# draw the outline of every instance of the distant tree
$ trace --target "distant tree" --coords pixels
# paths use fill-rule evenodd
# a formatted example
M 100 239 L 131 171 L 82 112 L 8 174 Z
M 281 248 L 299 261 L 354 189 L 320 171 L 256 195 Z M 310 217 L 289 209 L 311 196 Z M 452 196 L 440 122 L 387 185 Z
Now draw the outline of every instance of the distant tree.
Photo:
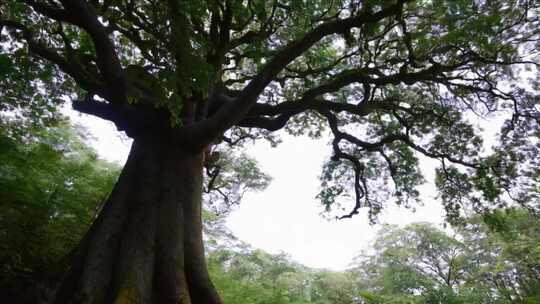
M 310 303 L 306 294 L 310 290 L 307 282 L 311 280 L 311 274 L 307 268 L 292 262 L 284 255 L 272 255 L 260 250 L 254 250 L 245 245 L 240 251 L 226 246 L 210 253 L 209 260 L 210 273 L 225 302 L 230 303 L 254 304 L 273 303 L 295 303 L 299 304 Z
M 0 123 L 0 217 L 0 295 L 0 301 L 7 303 L 16 303 L 26 297 L 25 293 L 43 278 L 47 278 L 50 271 L 55 271 L 54 266 L 71 250 L 75 247 L 97 215 L 102 205 L 112 188 L 120 170 L 118 166 L 98 159 L 96 153 L 84 144 L 80 131 L 66 123 L 54 128 L 40 129 L 27 132 L 24 137 L 18 137 L 19 124 L 2 116 L 3 122 Z
M 241 250 L 235 250 L 229 247 L 224 247 L 210 253 L 209 258 L 209 269 L 212 277 L 225 302 L 244 304 L 263 304 L 267 303 L 294 304 L 350 304 L 355 303 L 355 284 L 351 273 L 312 269 L 291 261 L 289 257 L 283 254 L 273 255 L 260 250 L 256 250 L 246 247 Z
M 497 210 L 487 214 L 484 218 L 476 217 L 469 220 L 466 225 L 460 229 L 460 233 L 463 237 L 465 243 L 471 252 L 470 286 L 478 290 L 484 289 L 487 294 L 496 289 L 496 295 L 509 303 L 535 303 L 540 301 L 540 222 L 537 217 L 532 215 L 524 209 L 516 208 L 509 208 L 504 210 Z
M 418 295 L 427 295 L 440 297 L 444 294 L 452 294 L 465 278 L 464 271 L 468 262 L 466 248 L 464 244 L 449 236 L 429 224 L 421 223 L 410 225 L 402 229 L 394 226 L 386 226 L 379 234 L 374 246 L 375 253 L 359 258 L 360 263 L 357 270 L 360 282 L 380 295 L 386 295 L 390 297 L 413 298 Z M 448 299 L 443 303 L 452 303 Z
M 270 133 L 283 128 L 292 134 L 320 135 L 325 127 L 331 130 L 333 155 L 323 169 L 320 199 L 329 210 L 350 202 L 353 208 L 342 217 L 351 217 L 365 206 L 373 219 L 388 199 L 409 207 L 419 198 L 416 186 L 423 182 L 418 166 L 418 154 L 440 160 L 437 182 L 450 219 L 456 219 L 463 207 L 484 211 L 508 198 L 537 208 L 534 191 L 538 183 L 538 149 L 530 139 L 538 130 L 537 96 L 522 89 L 521 68 L 538 67 L 539 3 L 534 0 L 467 1 L 463 0 L 394 0 L 336 1 L 332 0 L 246 1 L 235 0 L 201 1 L 157 0 L 99 1 L 67 0 L 22 1 L 8 0 L 0 3 L 0 109 L 27 116 L 37 123 L 49 123 L 62 100 L 71 100 L 76 110 L 109 120 L 134 139 L 129 158 L 109 199 L 73 257 L 55 301 L 59 303 L 100 303 L 123 302 L 152 303 L 222 303 L 209 278 L 204 254 L 201 217 L 203 184 L 203 169 L 218 144 L 239 144 L 249 137 L 275 140 Z M 484 116 L 494 112 L 508 114 L 500 146 L 491 157 L 481 152 L 483 142 L 468 113 Z M 533 75 L 532 88 L 538 83 Z
M 338 272 L 336 271 L 320 270 L 314 272 L 310 284 L 310 297 L 308 303 L 323 304 L 337 303 L 342 304 L 356 304 L 358 296 L 352 273 L 344 271 Z
M 540 283 L 539 226 L 537 218 L 523 209 L 506 209 L 506 211 L 496 211 L 486 216 L 485 221 L 479 216 L 471 217 L 451 236 L 429 224 L 421 223 L 412 224 L 403 228 L 388 226 L 380 231 L 374 245 L 374 252 L 358 257 L 354 271 L 359 289 L 365 291 L 362 294 L 373 303 L 532 303 L 538 300 Z

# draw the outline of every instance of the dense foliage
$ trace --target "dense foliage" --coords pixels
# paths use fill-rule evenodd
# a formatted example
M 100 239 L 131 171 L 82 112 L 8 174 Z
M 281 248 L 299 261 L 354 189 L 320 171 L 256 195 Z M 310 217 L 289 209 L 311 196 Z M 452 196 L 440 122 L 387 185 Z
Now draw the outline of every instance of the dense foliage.
M 19 136 L 20 123 L 3 116 L 0 131 L 0 240 L 0 284 L 3 296 L 9 295 L 11 290 L 18 292 L 20 297 L 25 288 L 32 287 L 37 279 L 43 276 L 55 266 L 79 241 L 95 217 L 111 189 L 120 169 L 117 165 L 100 160 L 94 151 L 85 144 L 80 130 L 70 127 L 67 122 L 53 128 L 26 130 L 24 137 Z
M 210 253 L 210 269 L 217 287 L 227 303 L 256 303 L 283 304 L 287 303 L 348 304 L 360 303 L 375 304 L 391 303 L 398 304 L 432 304 L 436 303 L 461 304 L 506 304 L 517 303 L 528 304 L 537 303 L 540 298 L 540 224 L 536 217 L 522 209 L 506 209 L 492 214 L 484 219 L 477 217 L 471 218 L 462 226 L 446 231 L 439 229 L 428 223 L 414 223 L 402 228 L 388 225 L 381 228 L 372 247 L 355 259 L 351 269 L 341 272 L 311 269 L 293 262 L 285 255 L 273 255 L 241 245 L 223 247 Z M 495 220 L 498 229 L 493 226 Z
M 473 218 L 450 234 L 442 231 L 426 223 L 418 223 L 402 228 L 387 226 L 381 230 L 374 246 L 374 251 L 358 257 L 355 273 L 360 286 L 365 291 L 364 295 L 374 303 L 535 303 L 540 295 L 540 264 L 538 230 L 540 226 L 537 218 L 520 209 L 509 209 L 494 215 L 503 226 L 494 231 L 490 224 L 491 219 L 484 221 L 478 217 Z
M 372 220 L 388 199 L 409 207 L 419 198 L 416 186 L 424 182 L 417 163 L 420 155 L 439 160 L 437 183 L 450 220 L 457 219 L 464 207 L 481 211 L 513 201 L 536 209 L 537 165 L 538 151 L 530 137 L 537 136 L 537 76 L 540 15 L 537 1 L 525 0 L 483 1 L 440 0 L 350 1 L 311 0 L 307 1 L 91 1 L 84 5 L 77 1 L 8 1 L 0 7 L 1 51 L 1 109 L 14 109 L 38 122 L 53 120 L 56 105 L 66 99 L 74 100 L 76 109 L 114 121 L 120 129 L 132 129 L 124 116 L 133 114 L 136 125 L 150 125 L 151 115 L 136 117 L 137 104 L 148 112 L 152 108 L 164 109 L 171 115 L 158 115 L 159 119 L 178 127 L 215 116 L 219 131 L 205 143 L 240 143 L 247 138 L 274 138 L 271 132 L 283 128 L 292 134 L 319 136 L 325 127 L 333 133 L 333 157 L 327 163 L 321 177 L 323 186 L 319 197 L 328 210 L 341 210 L 340 204 L 352 205 L 351 217 L 362 207 L 369 208 Z M 507 113 L 499 143 L 492 152 L 483 150 L 483 138 L 474 123 L 475 115 L 488 116 L 493 113 Z M 187 115 L 201 106 L 207 113 L 187 119 Z M 94 93 L 111 104 L 94 99 Z

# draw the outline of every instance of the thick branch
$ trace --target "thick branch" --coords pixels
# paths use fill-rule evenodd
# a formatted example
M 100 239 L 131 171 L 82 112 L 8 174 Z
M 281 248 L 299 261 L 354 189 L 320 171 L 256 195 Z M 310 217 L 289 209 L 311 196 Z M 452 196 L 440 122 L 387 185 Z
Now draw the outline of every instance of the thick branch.
M 375 23 L 387 17 L 395 15 L 402 10 L 402 4 L 411 0 L 401 0 L 396 4 L 385 8 L 375 13 L 367 12 L 363 12 L 353 17 L 327 22 L 320 25 L 309 32 L 302 38 L 289 44 L 280 51 L 269 61 L 258 75 L 245 87 L 240 95 L 233 102 L 225 104 L 216 114 L 207 120 L 193 126 L 192 132 L 196 133 L 195 138 L 199 138 L 201 142 L 197 144 L 204 147 L 222 132 L 239 122 L 248 112 L 251 106 L 255 104 L 258 97 L 266 87 L 275 77 L 280 72 L 290 63 L 326 36 L 346 31 L 352 28 L 359 27 L 367 23 Z
M 51 18 L 58 21 L 69 21 L 70 17 L 66 13 L 65 11 L 48 5 L 31 0 L 25 0 L 24 2 L 30 6 L 35 10 L 38 12 L 43 15 Z
M 95 46 L 97 58 L 97 65 L 112 95 L 110 102 L 127 101 L 126 94 L 126 82 L 121 64 L 116 51 L 114 45 L 108 36 L 106 29 L 100 22 L 96 13 L 91 5 L 85 1 L 79 0 L 61 0 L 69 17 L 68 21 L 84 29 L 90 36 Z
M 89 75 L 84 72 L 85 68 L 81 65 L 73 61 L 68 61 L 58 53 L 52 49 L 34 39 L 34 35 L 30 29 L 20 23 L 7 20 L 0 20 L 0 27 L 7 27 L 22 32 L 22 37 L 27 43 L 31 53 L 54 64 L 64 72 L 72 77 L 82 88 L 86 90 L 99 91 L 101 86 L 97 79 L 88 78 Z
M 248 117 L 242 120 L 238 124 L 238 126 L 243 127 L 256 128 L 265 129 L 269 131 L 276 131 L 284 127 L 292 116 L 295 116 L 292 114 L 282 114 L 276 118 L 256 117 Z
M 401 0 L 396 4 L 388 7 L 376 13 L 364 12 L 356 16 L 348 18 L 324 23 L 307 33 L 302 39 L 293 42 L 277 53 L 274 57 L 250 83 L 246 87 L 243 91 L 241 100 L 248 99 L 247 103 L 256 98 L 272 80 L 276 75 L 280 72 L 290 63 L 301 55 L 315 44 L 325 37 L 333 34 L 345 32 L 352 28 L 356 28 L 368 23 L 375 23 L 387 17 L 395 15 L 401 11 L 403 3 L 409 0 Z
M 409 84 L 419 81 L 443 81 L 445 78 L 443 73 L 455 69 L 458 65 L 450 66 L 446 66 L 435 64 L 423 70 L 409 73 L 404 72 L 388 75 L 383 74 L 375 68 L 363 68 L 347 70 L 340 73 L 325 83 L 310 89 L 305 92 L 300 100 L 289 101 L 283 102 L 277 105 L 257 104 L 253 105 L 246 117 L 237 124 L 240 126 L 249 126 L 256 127 L 259 122 L 261 127 L 270 130 L 276 130 L 279 126 L 283 127 L 289 118 L 299 113 L 309 110 L 331 110 L 335 112 L 346 112 L 360 116 L 364 116 L 376 109 L 393 109 L 397 107 L 394 102 L 395 100 L 376 101 L 371 101 L 367 98 L 359 104 L 355 105 L 346 103 L 338 103 L 317 99 L 321 95 L 338 91 L 342 88 L 353 83 L 361 83 L 365 85 L 373 84 L 378 85 L 406 83 Z M 264 114 L 268 116 L 281 115 L 275 119 L 259 117 Z M 371 75 L 377 75 L 377 77 L 369 76 Z
M 103 102 L 99 102 L 93 98 L 92 94 L 88 94 L 83 100 L 73 100 L 72 105 L 73 109 L 82 113 L 91 115 L 107 120 L 111 121 L 116 123 L 119 122 L 119 117 L 118 113 L 113 110 L 110 104 Z

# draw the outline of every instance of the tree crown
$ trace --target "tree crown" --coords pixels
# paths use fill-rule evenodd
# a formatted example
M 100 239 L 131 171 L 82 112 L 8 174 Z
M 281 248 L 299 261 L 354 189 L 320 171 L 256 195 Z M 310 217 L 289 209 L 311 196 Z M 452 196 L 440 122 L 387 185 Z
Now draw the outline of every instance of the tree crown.
M 372 219 L 390 197 L 407 206 L 419 198 L 416 186 L 424 182 L 419 167 L 419 154 L 440 161 L 436 181 L 449 216 L 456 219 L 463 204 L 485 211 L 486 201 L 502 204 L 506 198 L 525 204 L 536 198 L 537 173 L 524 160 L 538 153 L 533 139 L 538 129 L 536 75 L 528 88 L 521 84 L 524 68 L 538 68 L 539 4 L 534 0 L 480 1 L 433 0 L 346 1 L 323 0 L 258 1 L 223 0 L 217 1 L 140 0 L 136 1 L 28 0 L 24 1 L 4 1 L 0 8 L 1 50 L 1 110 L 18 110 L 40 122 L 50 119 L 61 100 L 71 99 L 76 110 L 110 120 L 134 138 L 163 132 L 197 150 L 219 141 L 237 143 L 247 138 L 271 137 L 270 132 L 284 128 L 292 134 L 306 133 L 317 137 L 325 127 L 332 133 L 333 157 L 324 165 L 320 198 L 328 210 L 339 204 L 341 198 L 353 197 L 353 208 L 342 217 L 352 217 L 361 207 L 368 207 Z M 472 115 L 487 115 L 495 112 L 508 113 L 509 119 L 504 123 L 501 142 L 490 156 L 482 152 L 483 142 L 477 127 L 471 121 Z M 528 175 L 526 183 L 519 179 Z

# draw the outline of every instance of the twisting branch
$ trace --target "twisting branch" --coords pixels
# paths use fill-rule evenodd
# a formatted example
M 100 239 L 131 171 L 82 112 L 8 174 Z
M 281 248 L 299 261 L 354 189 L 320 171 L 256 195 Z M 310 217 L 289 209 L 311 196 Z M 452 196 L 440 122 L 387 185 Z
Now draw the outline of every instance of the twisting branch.
M 88 2 L 80 0 L 62 0 L 61 2 L 65 9 L 65 15 L 70 17 L 65 20 L 85 30 L 90 36 L 94 44 L 96 50 L 97 60 L 97 65 L 102 75 L 108 89 L 108 99 L 112 102 L 127 102 L 126 92 L 127 85 L 124 73 L 118 56 L 113 43 L 110 39 L 106 30 L 99 20 L 97 14 L 92 6 Z
M 190 131 L 194 133 L 194 137 L 201 139 L 199 144 L 202 148 L 224 131 L 237 123 L 247 114 L 249 110 L 256 102 L 258 97 L 272 80 L 279 73 L 290 63 L 322 39 L 327 36 L 334 34 L 345 32 L 353 28 L 357 28 L 369 23 L 374 24 L 385 18 L 393 16 L 400 12 L 404 3 L 411 0 L 399 0 L 398 3 L 384 8 L 379 11 L 374 13 L 367 11 L 362 12 L 357 15 L 352 17 L 323 23 L 310 31 L 300 39 L 289 44 L 280 51 L 276 53 L 272 59 L 264 66 L 260 73 L 253 78 L 234 101 L 226 104 L 214 115 L 208 119 L 192 126 Z
M 332 143 L 334 154 L 333 159 L 338 160 L 342 159 L 350 161 L 352 164 L 355 176 L 354 184 L 355 196 L 355 204 L 352 210 L 349 213 L 337 218 L 340 219 L 351 218 L 358 213 L 360 209 L 364 206 L 361 201 L 365 198 L 366 204 L 370 205 L 370 199 L 368 193 L 367 182 L 364 176 L 364 167 L 356 157 L 342 151 L 339 144 L 342 139 L 340 135 L 341 133 L 338 128 L 338 123 L 337 118 L 329 111 L 323 110 L 319 112 L 328 120 L 328 122 L 331 130 L 334 135 L 334 139 Z
M 370 84 L 378 86 L 392 84 L 396 85 L 402 83 L 410 84 L 422 81 L 447 82 L 448 77 L 443 73 L 451 71 L 466 63 L 466 61 L 452 65 L 434 64 L 422 70 L 413 72 L 403 72 L 387 75 L 375 68 L 362 68 L 346 70 L 338 74 L 328 81 L 305 91 L 299 100 L 286 101 L 276 105 L 260 104 L 254 104 L 244 119 L 239 122 L 238 126 L 258 127 L 270 130 L 276 130 L 284 126 L 291 117 L 299 113 L 309 110 L 331 110 L 335 112 L 346 112 L 360 116 L 364 116 L 378 109 L 390 110 L 399 108 L 397 100 L 393 98 L 388 98 L 384 100 L 372 100 Z M 357 105 L 346 103 L 338 103 L 318 98 L 327 93 L 333 93 L 353 83 L 361 83 L 366 89 L 363 100 Z M 275 116 L 280 115 L 276 118 L 260 117 L 263 116 Z
M 481 168 L 481 163 L 469 162 L 462 159 L 457 159 L 448 154 L 434 151 L 428 151 L 422 147 L 416 144 L 407 136 L 400 140 L 404 141 L 403 142 L 416 151 L 430 158 L 439 159 L 442 163 L 445 159 L 451 162 L 457 164 L 473 169 L 477 169 Z
M 20 31 L 22 38 L 27 43 L 30 53 L 38 57 L 46 60 L 54 64 L 64 72 L 73 78 L 81 88 L 90 91 L 101 91 L 102 85 L 97 79 L 97 77 L 90 78 L 92 77 L 83 71 L 87 69 L 80 64 L 74 61 L 69 61 L 54 50 L 36 40 L 35 40 L 33 32 L 26 26 L 18 22 L 0 19 L 0 27 L 6 27 L 11 30 Z
M 346 160 L 350 162 L 355 175 L 354 182 L 355 200 L 355 204 L 352 210 L 347 214 L 340 217 L 338 219 L 349 218 L 357 214 L 360 208 L 373 205 L 369 193 L 367 181 L 363 174 L 364 170 L 363 164 L 359 161 L 358 157 L 345 152 L 340 147 L 340 142 L 344 140 L 358 147 L 359 151 L 372 152 L 379 153 L 388 165 L 391 177 L 395 180 L 396 169 L 391 159 L 385 153 L 383 148 L 397 141 L 403 143 L 412 149 L 428 157 L 439 160 L 444 164 L 445 160 L 470 168 L 477 169 L 481 168 L 480 162 L 472 162 L 456 158 L 449 154 L 433 151 L 429 151 L 418 145 L 413 142 L 407 133 L 405 134 L 399 133 L 387 135 L 374 142 L 370 142 L 364 141 L 346 132 L 340 131 L 338 119 L 329 109 L 317 109 L 318 112 L 325 117 L 334 137 L 332 144 L 334 153 L 333 160 Z

